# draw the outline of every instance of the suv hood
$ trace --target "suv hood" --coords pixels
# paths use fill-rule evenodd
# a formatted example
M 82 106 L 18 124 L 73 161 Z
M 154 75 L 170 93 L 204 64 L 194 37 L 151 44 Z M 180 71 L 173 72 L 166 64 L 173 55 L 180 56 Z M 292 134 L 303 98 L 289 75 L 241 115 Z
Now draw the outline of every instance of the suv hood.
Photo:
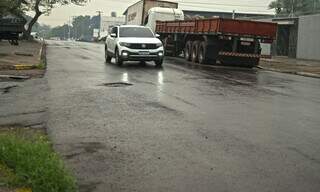
M 129 37 L 131 38 L 119 38 L 119 42 L 129 43 L 146 44 L 152 44 L 161 43 L 161 41 L 157 38 L 135 38 Z

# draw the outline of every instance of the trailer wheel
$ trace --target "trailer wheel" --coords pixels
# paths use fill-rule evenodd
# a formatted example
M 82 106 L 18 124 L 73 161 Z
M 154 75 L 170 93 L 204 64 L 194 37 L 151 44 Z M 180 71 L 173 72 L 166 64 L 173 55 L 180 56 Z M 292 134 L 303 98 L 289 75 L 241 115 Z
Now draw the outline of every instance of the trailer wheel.
M 185 47 L 184 52 L 184 56 L 187 61 L 191 61 L 192 49 L 192 42 L 191 41 L 187 41 Z
M 192 62 L 198 63 L 196 62 L 198 62 L 198 55 L 199 51 L 200 41 L 194 41 L 192 44 L 192 54 L 191 59 L 192 57 Z
M 171 37 L 167 37 L 164 39 L 164 43 L 163 43 L 165 50 L 165 55 L 168 56 L 175 56 L 175 47 L 173 39 Z
M 200 64 L 204 64 L 208 63 L 209 59 L 208 60 L 207 50 L 207 46 L 205 42 L 201 42 L 199 48 L 198 56 L 198 60 Z

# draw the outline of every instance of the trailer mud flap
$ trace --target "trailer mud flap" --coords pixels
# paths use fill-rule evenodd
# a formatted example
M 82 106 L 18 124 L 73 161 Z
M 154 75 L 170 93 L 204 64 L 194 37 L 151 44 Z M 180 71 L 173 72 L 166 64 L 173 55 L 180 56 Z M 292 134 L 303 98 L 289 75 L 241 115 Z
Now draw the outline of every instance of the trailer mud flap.
M 219 60 L 222 65 L 236 66 L 241 67 L 254 67 L 258 65 L 260 60 L 260 55 L 256 54 L 237 53 L 231 52 L 219 52 L 218 60 Z
M 224 52 L 220 51 L 219 54 L 221 56 L 225 56 L 236 57 L 240 57 L 255 58 L 260 58 L 260 54 L 250 54 L 244 53 L 228 52 Z

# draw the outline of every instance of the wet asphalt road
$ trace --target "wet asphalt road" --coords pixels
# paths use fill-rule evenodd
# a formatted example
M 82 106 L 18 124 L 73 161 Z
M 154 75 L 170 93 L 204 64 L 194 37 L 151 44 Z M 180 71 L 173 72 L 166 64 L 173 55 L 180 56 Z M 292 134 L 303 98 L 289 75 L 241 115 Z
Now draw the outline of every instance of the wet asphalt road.
M 56 148 L 64 157 L 67 163 L 74 171 L 79 181 L 80 191 L 87 192 L 115 192 L 119 191 L 160 192 L 210 192 L 214 191 L 247 192 L 280 191 L 315 192 L 320 190 L 320 80 L 298 76 L 251 69 L 213 68 L 209 70 L 187 65 L 182 59 L 167 59 L 162 69 L 157 69 L 151 63 L 145 66 L 135 63 L 121 67 L 104 63 L 103 45 L 86 43 L 48 41 L 48 70 L 46 76 L 49 85 L 48 98 L 48 119 L 47 126 Z M 127 87 L 105 87 L 103 83 L 126 82 L 134 84 Z

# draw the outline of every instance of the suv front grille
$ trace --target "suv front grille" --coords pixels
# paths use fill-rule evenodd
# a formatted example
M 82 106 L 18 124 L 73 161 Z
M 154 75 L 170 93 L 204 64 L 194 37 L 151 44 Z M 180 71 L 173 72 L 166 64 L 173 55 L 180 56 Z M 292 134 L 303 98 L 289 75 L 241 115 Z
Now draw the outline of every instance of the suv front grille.
M 157 48 L 156 44 L 130 44 L 130 47 L 128 48 L 135 49 L 156 49 Z

